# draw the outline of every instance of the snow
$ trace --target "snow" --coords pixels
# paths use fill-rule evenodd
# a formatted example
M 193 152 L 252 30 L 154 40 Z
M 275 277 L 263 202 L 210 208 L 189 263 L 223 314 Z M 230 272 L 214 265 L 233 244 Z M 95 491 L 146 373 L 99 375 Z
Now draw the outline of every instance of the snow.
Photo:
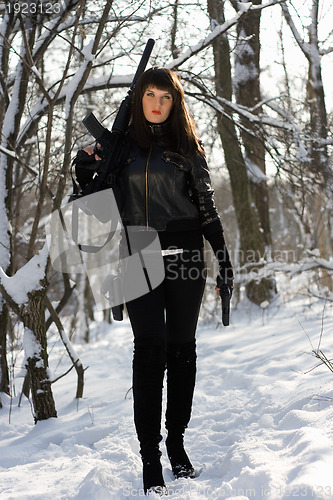
M 49 253 L 47 244 L 46 242 L 40 252 L 33 257 L 21 268 L 16 272 L 14 276 L 7 276 L 3 269 L 0 266 L 0 282 L 5 288 L 7 292 L 18 305 L 20 306 L 28 302 L 28 293 L 41 288 L 40 282 L 45 276 L 45 270 Z
M 71 359 L 77 366 L 81 366 L 82 364 L 79 358 L 79 357 L 73 347 L 67 335 L 63 329 L 61 332 L 61 335 L 62 341 Z
M 256 163 L 255 163 L 248 158 L 246 158 L 246 163 L 248 175 L 251 180 L 255 183 L 259 183 L 263 181 L 267 181 L 267 178 L 265 174 Z
M 256 66 L 253 60 L 254 52 L 249 42 L 251 38 L 246 36 L 246 32 L 242 29 L 239 34 L 235 51 L 235 68 L 234 70 L 235 74 L 233 82 L 235 86 L 239 86 L 244 85 L 247 81 L 258 78 L 258 71 Z M 246 63 L 242 64 L 244 59 L 246 59 Z
M 81 81 L 88 65 L 90 63 L 93 61 L 95 56 L 92 53 L 94 43 L 92 39 L 81 51 L 81 52 L 84 57 L 84 61 L 79 67 L 75 74 L 72 78 L 70 82 L 66 87 L 65 115 L 67 120 L 68 116 L 69 117 L 72 100 L 73 96 L 77 90 L 77 88 Z
M 333 348 L 333 309 L 329 305 L 290 295 L 280 299 L 263 310 L 247 303 L 244 299 L 232 313 L 230 326 L 226 328 L 216 323 L 200 323 L 197 331 L 198 371 L 192 419 L 186 433 L 186 447 L 194 465 L 201 474 L 193 480 L 173 479 L 163 441 L 161 445 L 163 469 L 170 500 L 228 499 L 239 500 L 253 499 L 284 500 L 291 498 L 333 499 L 333 478 L 331 472 L 333 457 L 333 406 L 332 373 L 325 367 L 313 368 L 319 363 L 311 350 L 319 347 L 330 358 Z M 17 404 L 23 379 L 13 379 L 15 397 L 2 396 L 3 408 L 0 412 L 0 467 L 1 473 L 0 496 L 1 500 L 70 500 L 112 500 L 143 497 L 139 448 L 133 423 L 131 390 L 132 334 L 128 320 L 110 325 L 98 321 L 91 326 L 91 343 L 76 345 L 76 350 L 86 370 L 83 400 L 75 401 L 76 376 L 73 370 L 52 386 L 59 417 L 33 424 L 30 402 L 23 397 L 20 409 Z M 54 334 L 49 341 L 50 367 L 53 380 L 68 369 L 70 362 L 58 337 Z M 15 353 L 18 357 L 16 371 L 23 359 L 23 353 Z
M 6 154 L 8 150 L 8 140 L 13 132 L 15 124 L 15 120 L 19 107 L 19 98 L 21 79 L 23 68 L 23 64 L 20 60 L 18 64 L 11 98 L 6 111 L 4 115 L 1 133 L 1 145 L 0 164 L 0 243 L 0 265 L 6 270 L 10 263 L 9 246 L 10 248 L 9 234 L 10 230 L 5 202 L 7 196 L 6 183 L 7 158 Z M 24 55 L 23 50 L 20 55 Z
M 36 357 L 40 357 L 41 353 L 41 346 L 39 342 L 37 342 L 36 338 L 32 331 L 28 328 L 25 328 L 23 340 L 23 343 L 25 355 L 25 360 Z
M 193 55 L 198 53 L 205 48 L 211 45 L 212 41 L 221 34 L 225 32 L 232 26 L 237 23 L 240 17 L 244 14 L 252 7 L 252 3 L 248 2 L 241 5 L 239 12 L 237 15 L 220 25 L 216 22 L 212 21 L 212 30 L 206 38 L 201 40 L 195 45 L 189 47 L 177 58 L 172 60 L 172 62 L 164 66 L 170 69 L 177 68 L 181 65 Z
M 2 143 L 6 145 L 7 144 L 7 140 L 14 131 L 15 127 L 15 119 L 19 110 L 19 100 L 21 83 L 23 68 L 23 64 L 21 60 L 18 63 L 15 75 L 14 85 L 11 97 L 5 114 L 3 123 L 2 128 Z M 25 55 L 23 48 L 21 51 L 21 56 L 23 59 Z
M 92 89 L 96 90 L 97 89 L 119 87 L 129 87 L 132 81 L 133 75 L 116 76 L 111 78 L 108 74 L 100 78 L 89 78 L 88 82 L 85 85 L 84 89 L 88 91 Z M 25 122 L 22 126 L 18 138 L 17 143 L 21 143 L 35 122 L 37 122 L 41 116 L 45 113 L 48 106 L 47 100 L 42 96 L 32 108 Z M 57 102 L 60 102 L 65 99 L 68 106 L 75 90 L 77 89 L 78 81 L 79 76 L 83 71 L 90 59 L 88 58 L 78 70 L 73 77 L 70 82 L 61 89 Z
M 9 149 L 4 147 L 1 144 L 0 147 L 0 152 L 4 153 L 4 154 L 13 158 L 14 159 L 18 159 L 18 158 L 15 152 L 10 150 Z

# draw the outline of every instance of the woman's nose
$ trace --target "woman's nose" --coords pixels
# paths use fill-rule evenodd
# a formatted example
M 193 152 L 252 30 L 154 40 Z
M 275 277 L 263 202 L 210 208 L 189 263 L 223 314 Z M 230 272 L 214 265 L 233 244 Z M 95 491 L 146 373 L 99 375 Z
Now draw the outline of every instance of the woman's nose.
M 161 98 L 156 98 L 155 102 L 155 106 L 159 109 L 162 105 L 162 101 L 163 102 Z

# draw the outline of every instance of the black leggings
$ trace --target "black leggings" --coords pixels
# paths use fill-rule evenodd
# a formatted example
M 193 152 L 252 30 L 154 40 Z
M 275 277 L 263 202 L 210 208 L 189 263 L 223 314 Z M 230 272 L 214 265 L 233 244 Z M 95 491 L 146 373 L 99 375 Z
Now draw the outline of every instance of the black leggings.
M 158 337 L 166 343 L 186 343 L 194 340 L 200 307 L 205 285 L 206 273 L 202 250 L 185 250 L 180 254 L 164 256 L 165 278 L 159 286 L 150 292 L 127 303 L 127 309 L 135 339 L 146 337 Z

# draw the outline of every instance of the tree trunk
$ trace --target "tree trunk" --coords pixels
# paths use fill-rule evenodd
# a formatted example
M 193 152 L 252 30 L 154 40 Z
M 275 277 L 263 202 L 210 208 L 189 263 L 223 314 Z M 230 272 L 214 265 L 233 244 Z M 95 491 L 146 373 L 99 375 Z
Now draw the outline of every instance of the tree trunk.
M 45 308 L 44 303 L 45 289 L 32 291 L 29 295 L 29 300 L 23 316 L 23 320 L 25 328 L 24 338 L 24 342 L 26 361 L 26 367 L 29 375 L 35 422 L 58 416 L 57 415 L 51 387 L 51 383 L 48 373 L 48 363 L 47 346 L 45 322 Z
M 333 245 L 331 226 L 333 208 L 332 183 L 332 176 L 326 142 L 327 138 L 327 115 L 321 67 L 321 57 L 318 36 L 319 0 L 312 0 L 311 5 L 309 32 L 309 42 L 307 43 L 297 30 L 286 4 L 281 4 L 282 11 L 295 39 L 308 62 L 308 77 L 306 89 L 307 93 L 307 107 L 310 113 L 309 128 L 310 144 L 308 152 L 308 169 L 318 184 L 318 192 L 314 194 L 314 204 L 308 207 L 311 223 L 312 246 L 319 249 L 321 257 L 326 259 L 331 257 Z M 332 289 L 332 277 L 324 270 L 322 284 Z
M 237 43 L 235 51 L 235 86 L 237 103 L 252 110 L 253 115 L 262 113 L 262 108 L 259 104 L 261 100 L 260 83 L 260 26 L 261 10 L 251 10 L 241 17 L 237 25 Z M 247 165 L 251 195 L 256 207 L 266 246 L 270 247 L 272 243 L 269 216 L 269 195 L 266 177 L 265 150 L 264 142 L 260 136 L 257 125 L 241 116 L 240 120 L 243 126 L 240 132 L 245 152 L 245 161 Z M 253 4 L 260 5 L 262 0 L 254 0 Z M 235 6 L 237 11 L 238 2 Z
M 324 189 L 320 189 L 319 195 L 315 195 L 314 214 L 314 225 L 313 230 L 315 247 L 319 248 L 320 254 L 323 258 L 328 259 L 332 256 L 331 222 L 332 214 L 332 198 L 331 183 L 328 182 L 331 175 L 328 157 L 327 147 L 322 144 L 327 138 L 327 115 L 321 69 L 318 38 L 318 22 L 318 1 L 314 0 L 312 7 L 312 22 L 309 29 L 309 42 L 312 49 L 311 53 L 312 57 L 309 60 L 309 68 L 307 88 L 308 99 L 310 114 L 310 121 L 311 135 L 313 139 L 311 147 L 311 171 L 322 176 L 325 184 Z M 324 269 L 322 272 L 322 285 L 328 287 L 331 291 L 333 287 L 331 275 Z
M 0 117 L 0 123 L 2 132 L 1 143 L 2 147 L 9 150 L 14 150 L 13 145 L 15 145 L 19 129 L 20 121 L 23 113 L 29 78 L 28 77 L 28 71 L 24 64 L 25 55 L 33 43 L 35 35 L 35 30 L 30 20 L 26 23 L 30 25 L 27 30 L 25 42 L 21 40 L 21 58 L 17 65 L 15 79 L 13 87 L 13 96 L 20 96 L 11 100 L 3 83 L 8 72 L 9 51 L 3 39 L 1 41 L 0 60 L 2 95 L 0 103 L 6 106 L 1 106 Z M 5 184 L 6 188 L 4 197 L 0 202 L 0 210 L 2 214 L 0 221 L 0 233 L 2 237 L 1 245 L 3 249 L 0 261 L 0 265 L 7 273 L 11 274 L 13 265 L 13 251 L 12 253 L 13 240 L 10 223 L 13 219 L 12 215 L 13 211 L 13 174 L 14 158 L 10 155 L 0 154 L 0 183 Z M 5 390 L 7 382 L 9 385 L 7 361 L 5 360 L 6 354 L 6 338 L 8 323 L 8 314 L 7 307 L 0 296 L 0 346 L 1 368 L 2 372 L 1 377 L 1 385 Z M 9 36 L 14 22 L 12 13 L 7 16 L 8 23 L 4 23 L 4 32 L 2 36 Z
M 235 126 L 232 117 L 218 114 L 218 129 L 222 144 L 227 168 L 229 172 L 230 180 L 240 239 L 240 248 L 239 265 L 247 264 L 249 272 L 254 271 L 254 267 L 265 255 L 265 240 L 260 228 L 256 211 L 252 205 L 246 164 L 241 149 Z M 232 85 L 230 51 L 227 34 L 223 32 L 213 43 L 216 94 L 232 102 Z M 257 304 L 270 300 L 274 286 L 270 279 L 265 278 L 258 282 L 251 280 L 247 286 L 248 299 Z M 208 11 L 212 23 L 216 22 L 220 24 L 224 24 L 224 3 L 220 0 L 208 0 Z
M 1 307 L 0 320 L 0 393 L 10 394 L 8 365 L 6 353 L 7 339 L 8 310 L 7 306 L 4 302 Z M 0 302 L 3 302 L 3 300 L 0 295 Z M 0 408 L 1 406 L 1 400 L 0 402 Z

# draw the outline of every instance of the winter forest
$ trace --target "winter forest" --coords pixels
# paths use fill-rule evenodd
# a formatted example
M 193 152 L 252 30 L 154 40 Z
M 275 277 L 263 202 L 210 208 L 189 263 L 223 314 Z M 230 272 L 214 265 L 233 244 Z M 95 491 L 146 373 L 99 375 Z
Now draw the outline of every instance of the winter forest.
M 100 362 L 98 356 L 89 358 L 105 332 L 118 341 L 114 346 L 113 378 L 124 369 L 119 360 L 122 349 L 128 360 L 126 384 L 130 390 L 130 360 L 131 336 L 122 324 L 115 323 L 109 309 L 97 312 L 89 281 L 85 273 L 60 272 L 51 265 L 45 227 L 49 216 L 67 203 L 72 190 L 71 165 L 78 149 L 95 142 L 81 121 L 91 111 L 106 127 L 111 128 L 117 109 L 126 95 L 147 40 L 152 37 L 156 42 L 147 66 L 167 66 L 181 76 L 189 108 L 206 151 L 218 207 L 236 275 L 230 330 L 226 330 L 230 344 L 237 317 L 249 333 L 266 324 L 263 345 L 253 333 L 255 349 L 261 349 L 274 326 L 290 324 L 280 311 L 290 303 L 316 318 L 317 335 L 326 319 L 331 322 L 333 295 L 333 175 L 331 161 L 333 150 L 331 69 L 333 61 L 332 3 L 328 0 L 206 0 L 142 0 L 26 0 L 0 1 L 0 414 L 8 440 L 15 425 L 14 407 L 20 413 L 22 436 L 42 423 L 62 417 L 55 394 L 60 389 L 60 406 L 84 400 L 89 371 L 86 365 Z M 221 494 L 221 481 L 215 485 L 211 468 L 205 483 L 214 493 L 191 492 L 169 498 L 289 498 L 288 493 L 275 490 L 262 469 L 256 479 L 245 459 L 238 474 L 247 469 L 243 481 L 230 478 Z M 113 467 L 114 483 L 100 480 L 95 494 L 88 480 L 82 483 L 81 494 L 70 492 L 27 494 L 4 490 L 0 498 L 122 498 L 120 481 L 130 481 L 128 469 Z M 217 346 L 217 330 L 221 328 L 221 303 L 215 293 L 215 262 L 207 247 L 208 278 L 200 319 L 201 328 L 212 331 L 212 343 Z M 310 498 L 333 498 L 324 487 L 322 480 L 315 491 L 299 489 L 299 496 Z M 108 399 L 108 386 L 101 375 L 94 389 L 104 401 Z M 333 372 L 330 361 L 319 348 L 312 350 L 318 364 L 324 363 Z M 267 430 L 272 417 L 266 413 L 261 416 L 261 426 Z M 298 324 L 303 350 L 310 349 L 306 336 Z M 203 352 L 211 352 L 213 364 L 219 362 L 212 347 L 204 347 Z M 11 457 L 1 468 L 24 462 Z M 131 455 L 118 450 L 118 464 Z M 236 478 L 233 457 L 228 457 L 228 465 Z M 244 492 L 247 486 L 257 488 L 256 496 Z M 204 419 L 195 428 L 204 434 Z M 116 409 L 117 418 L 121 419 L 122 402 Z M 314 365 L 309 359 L 302 371 Z M 40 451 L 46 443 L 42 439 L 37 446 Z M 269 487 L 270 494 L 264 496 L 263 487 Z M 277 358 L 285 351 L 278 346 Z M 290 338 L 287 348 L 294 349 Z M 130 420 L 130 408 L 124 412 Z M 212 416 L 215 426 L 220 421 Z

